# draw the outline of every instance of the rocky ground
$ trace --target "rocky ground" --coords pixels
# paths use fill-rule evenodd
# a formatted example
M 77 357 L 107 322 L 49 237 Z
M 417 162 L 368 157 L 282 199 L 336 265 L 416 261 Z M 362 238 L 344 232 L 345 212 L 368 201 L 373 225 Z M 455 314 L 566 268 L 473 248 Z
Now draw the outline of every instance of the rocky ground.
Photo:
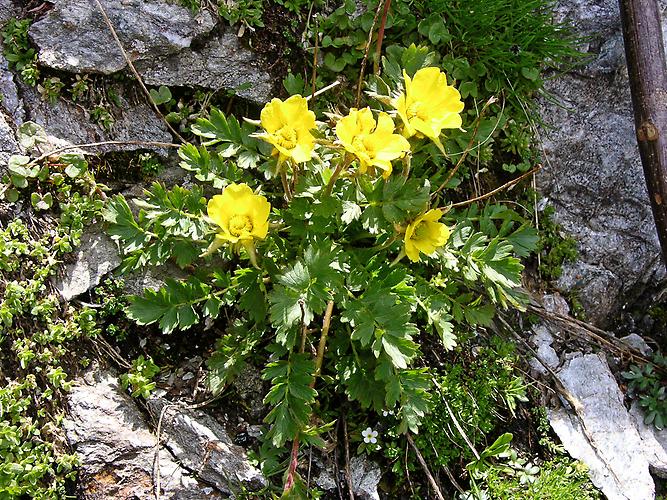
M 582 48 L 592 56 L 585 66 L 549 80 L 547 88 L 559 102 L 542 101 L 544 168 L 537 176 L 538 191 L 556 208 L 556 219 L 577 241 L 580 259 L 566 266 L 558 285 L 562 296 L 576 295 L 591 323 L 626 338 L 631 347 L 646 353 L 652 348 L 639 335 L 653 326 L 649 317 L 640 315 L 636 326 L 626 320 L 632 311 L 661 301 L 665 276 L 634 137 L 631 107 L 617 5 L 614 1 L 560 0 L 558 14 L 574 21 L 584 36 L 592 36 Z M 149 498 L 159 477 L 163 498 L 221 498 L 263 485 L 266 481 L 235 438 L 257 432 L 240 414 L 211 415 L 206 408 L 193 408 L 163 399 L 175 384 L 196 390 L 202 358 L 189 360 L 164 375 L 160 389 L 143 409 L 118 385 L 118 374 L 108 367 L 95 365 L 77 381 L 69 397 L 69 416 L 65 425 L 69 442 L 82 459 L 80 489 L 83 498 Z M 667 433 L 645 425 L 636 403 L 628 410 L 615 373 L 622 360 L 614 351 L 599 355 L 582 346 L 581 336 L 571 324 L 553 319 L 533 328 L 531 340 L 539 359 L 532 365 L 537 375 L 552 383 L 555 376 L 574 399 L 553 403 L 548 420 L 570 454 L 588 464 L 592 480 L 610 500 L 655 498 L 654 477 L 667 477 Z M 198 14 L 168 2 L 102 1 L 119 38 L 146 84 L 235 90 L 238 96 L 258 105 L 268 100 L 276 83 L 267 60 L 240 41 L 234 32 L 205 11 Z M 25 85 L 0 61 L 0 91 L 3 97 L 0 118 L 0 160 L 23 151 L 14 131 L 28 119 L 45 127 L 54 146 L 105 141 L 174 141 L 169 128 L 131 83 L 118 81 L 117 90 L 120 100 L 112 130 L 91 122 L 88 111 L 68 101 L 45 102 L 34 89 Z M 126 60 L 94 2 L 86 0 L 56 0 L 52 9 L 31 26 L 30 37 L 39 50 L 39 64 L 59 73 L 114 75 L 127 70 Z M 80 299 L 121 263 L 114 245 L 98 227 L 91 228 L 73 262 L 67 264 L 56 285 L 65 300 Z M 354 458 L 351 465 L 354 494 L 359 498 L 378 498 L 379 467 L 365 459 Z M 548 313 L 569 316 L 569 307 L 560 294 L 539 297 Z M 131 292 L 160 284 L 163 276 L 152 273 L 128 279 L 125 287 Z M 6 0 L 0 2 L 0 22 L 21 13 L 21 8 Z M 323 470 L 316 479 L 322 489 L 336 489 L 335 472 Z M 127 144 L 101 146 L 99 153 L 140 148 Z M 239 391 L 253 401 L 252 375 Z M 156 152 L 166 157 L 171 153 L 159 147 Z

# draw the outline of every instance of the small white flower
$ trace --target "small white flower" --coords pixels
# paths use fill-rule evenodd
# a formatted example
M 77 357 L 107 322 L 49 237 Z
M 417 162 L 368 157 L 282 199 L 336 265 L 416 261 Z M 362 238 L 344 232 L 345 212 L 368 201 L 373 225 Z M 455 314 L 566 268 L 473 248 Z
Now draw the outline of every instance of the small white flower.
M 383 417 L 386 417 L 390 415 L 392 415 L 395 413 L 391 410 L 383 410 L 382 413 Z
M 361 433 L 365 443 L 376 444 L 377 440 L 378 432 L 368 427 Z

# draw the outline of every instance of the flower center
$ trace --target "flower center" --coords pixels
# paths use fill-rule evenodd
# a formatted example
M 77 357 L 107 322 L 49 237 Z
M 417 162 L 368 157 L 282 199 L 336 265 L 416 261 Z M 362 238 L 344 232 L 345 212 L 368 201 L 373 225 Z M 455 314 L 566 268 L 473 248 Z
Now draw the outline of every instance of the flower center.
M 289 150 L 295 148 L 297 144 L 297 133 L 295 129 L 287 125 L 286 125 L 279 129 L 275 134 L 277 138 L 278 145 L 284 148 Z
M 375 150 L 372 144 L 365 141 L 366 137 L 362 135 L 354 137 L 352 141 L 352 145 L 355 150 L 358 154 L 360 153 L 372 158 L 375 156 Z
M 419 240 L 423 240 L 427 238 L 429 233 L 427 224 L 425 221 L 421 221 L 414 229 L 413 235 L 413 239 Z
M 414 102 L 407 108 L 406 112 L 409 120 L 416 117 L 426 121 L 427 119 L 427 113 L 425 109 L 420 102 Z
M 229 221 L 229 231 L 233 236 L 238 237 L 242 236 L 244 233 L 248 234 L 252 231 L 253 227 L 252 221 L 249 216 L 245 215 L 238 215 L 238 214 L 231 217 Z

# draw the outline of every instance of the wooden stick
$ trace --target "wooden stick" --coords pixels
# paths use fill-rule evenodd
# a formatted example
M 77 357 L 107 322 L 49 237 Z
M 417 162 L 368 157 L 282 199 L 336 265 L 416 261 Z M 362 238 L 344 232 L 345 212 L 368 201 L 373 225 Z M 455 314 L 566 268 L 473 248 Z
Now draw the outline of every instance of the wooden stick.
M 414 442 L 409 432 L 406 435 L 407 440 L 410 445 L 415 453 L 427 477 L 439 500 L 445 500 L 445 499 L 437 482 L 431 473 L 420 451 Z
M 100 0 L 95 0 L 96 4 L 102 15 L 116 43 L 121 51 L 126 63 L 137 80 L 141 88 L 151 104 L 155 111 L 162 119 L 171 132 L 182 142 L 186 142 L 183 138 L 166 119 L 159 109 L 157 105 L 150 94 L 137 70 L 126 52 L 108 15 Z
M 667 267 L 667 76 L 667 71 L 661 25 L 661 16 L 657 0 L 619 0 L 626 54 L 634 112 L 635 125 L 638 144 L 656 227 L 662 250 L 663 262 Z

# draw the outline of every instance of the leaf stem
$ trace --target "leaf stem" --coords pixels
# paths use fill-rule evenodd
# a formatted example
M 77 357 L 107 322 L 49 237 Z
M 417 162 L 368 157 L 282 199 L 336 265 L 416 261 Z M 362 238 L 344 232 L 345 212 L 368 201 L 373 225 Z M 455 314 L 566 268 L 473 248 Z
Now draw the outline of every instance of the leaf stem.
M 335 183 L 339 177 L 342 171 L 351 163 L 352 159 L 348 154 L 346 154 L 341 160 L 335 170 L 332 176 L 327 184 L 325 191 L 325 196 L 330 196 L 332 192 Z
M 334 301 L 330 300 L 327 305 L 324 317 L 322 329 L 315 362 L 315 371 L 314 376 L 319 377 L 321 373 L 321 369 L 323 362 L 324 353 L 326 348 L 326 344 L 331 323 L 331 319 L 334 306 Z M 313 380 L 313 385 L 316 380 Z

